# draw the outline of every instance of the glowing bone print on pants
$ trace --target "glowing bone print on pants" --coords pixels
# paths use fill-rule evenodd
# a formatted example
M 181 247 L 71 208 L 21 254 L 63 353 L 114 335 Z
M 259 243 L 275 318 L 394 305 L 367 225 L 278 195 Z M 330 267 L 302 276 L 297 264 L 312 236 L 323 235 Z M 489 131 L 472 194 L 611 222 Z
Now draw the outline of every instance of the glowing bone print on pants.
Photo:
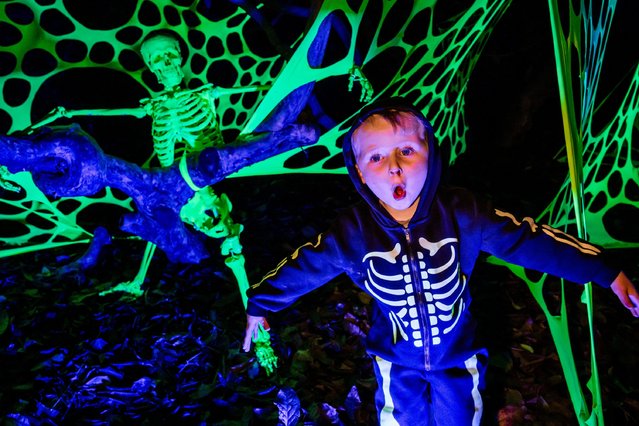
M 415 262 L 412 262 L 408 255 L 401 253 L 401 246 L 398 242 L 392 250 L 385 252 L 377 251 L 366 254 L 362 261 L 367 264 L 367 277 L 364 287 L 381 303 L 390 307 L 389 319 L 393 325 L 393 341 L 397 342 L 398 334 L 403 339 L 411 342 L 417 347 L 422 347 L 424 343 L 421 323 L 428 321 L 433 346 L 441 343 L 441 335 L 445 335 L 453 329 L 466 305 L 461 297 L 467 281 L 460 275 L 459 264 L 455 250 L 457 239 L 449 238 L 433 243 L 421 237 L 418 244 L 427 251 L 417 251 Z M 420 321 L 416 297 L 424 298 L 427 312 L 425 317 Z M 418 277 L 420 284 L 416 287 L 412 277 Z M 401 264 L 401 273 L 398 273 L 397 264 Z M 444 247 L 450 247 L 449 251 L 440 249 Z

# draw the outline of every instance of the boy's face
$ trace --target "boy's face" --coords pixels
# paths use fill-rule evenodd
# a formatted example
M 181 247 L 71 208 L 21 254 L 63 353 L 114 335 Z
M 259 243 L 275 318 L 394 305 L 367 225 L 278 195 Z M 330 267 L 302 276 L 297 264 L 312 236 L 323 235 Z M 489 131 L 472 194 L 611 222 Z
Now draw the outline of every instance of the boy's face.
M 415 117 L 407 113 L 401 113 L 398 125 L 395 129 L 390 122 L 378 115 L 374 115 L 367 119 L 353 134 L 353 150 L 356 160 L 356 168 L 362 182 L 368 186 L 386 208 L 399 211 L 406 210 L 417 200 L 424 185 L 428 171 L 428 146 L 424 138 L 424 128 L 422 123 Z

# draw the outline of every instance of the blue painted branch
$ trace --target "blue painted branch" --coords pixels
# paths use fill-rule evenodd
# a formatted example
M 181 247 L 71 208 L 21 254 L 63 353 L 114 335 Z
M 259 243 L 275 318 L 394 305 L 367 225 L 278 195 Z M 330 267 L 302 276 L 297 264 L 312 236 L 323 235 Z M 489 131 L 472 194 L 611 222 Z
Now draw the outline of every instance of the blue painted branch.
M 181 208 L 193 196 L 193 191 L 181 176 L 177 163 L 166 169 L 144 169 L 132 163 L 104 154 L 94 139 L 77 126 L 45 128 L 35 135 L 21 136 L 0 136 L 0 164 L 5 164 L 10 172 L 30 171 L 36 184 L 47 196 L 60 197 L 91 196 L 105 187 L 116 188 L 131 197 L 136 207 L 136 212 L 124 214 L 120 228 L 153 243 L 163 250 L 171 260 L 195 264 L 209 255 L 203 244 L 204 235 L 194 231 L 182 222 L 179 215 Z M 319 136 L 314 128 L 302 125 L 291 125 L 280 131 L 254 135 L 250 140 L 217 148 L 209 148 L 192 155 L 187 161 L 194 182 L 201 187 L 218 182 L 241 168 L 294 148 L 315 143 Z

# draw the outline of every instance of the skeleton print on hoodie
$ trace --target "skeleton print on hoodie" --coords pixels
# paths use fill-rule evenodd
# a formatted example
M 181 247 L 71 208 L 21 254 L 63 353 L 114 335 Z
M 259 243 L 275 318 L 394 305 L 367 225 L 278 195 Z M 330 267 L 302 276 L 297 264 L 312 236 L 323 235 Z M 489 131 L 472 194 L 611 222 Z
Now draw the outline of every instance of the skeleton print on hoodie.
M 354 185 L 365 201 L 342 213 L 335 221 L 329 230 L 299 248 L 247 292 L 249 299 L 247 313 L 258 317 L 287 308 L 301 296 L 323 285 L 341 273 L 346 273 L 356 285 L 373 297 L 372 325 L 366 340 L 367 351 L 388 361 L 408 367 L 428 370 L 449 368 L 458 365 L 480 350 L 475 341 L 475 322 L 470 313 L 472 272 L 480 252 L 486 252 L 509 262 L 564 278 L 577 283 L 594 282 L 607 288 L 619 272 L 604 263 L 598 247 L 527 218 L 519 219 L 480 200 L 464 189 L 440 187 L 441 159 L 431 126 L 420 112 L 400 98 L 393 98 L 364 109 L 344 139 L 343 149 L 346 166 Z M 361 181 L 357 173 L 351 143 L 353 130 L 368 117 L 381 109 L 390 107 L 412 112 L 424 123 L 429 150 L 427 179 L 419 198 L 417 211 L 406 227 L 396 222 L 380 204 L 378 199 Z

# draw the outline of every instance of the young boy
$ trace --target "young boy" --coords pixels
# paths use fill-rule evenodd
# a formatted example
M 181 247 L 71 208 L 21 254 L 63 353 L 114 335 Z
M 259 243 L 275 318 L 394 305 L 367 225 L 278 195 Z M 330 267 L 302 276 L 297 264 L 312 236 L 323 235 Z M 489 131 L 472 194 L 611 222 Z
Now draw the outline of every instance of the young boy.
M 380 425 L 417 425 L 432 422 L 438 425 L 478 425 L 481 417 L 486 353 L 475 341 L 475 323 L 470 313 L 470 275 L 481 250 L 511 262 L 581 283 L 592 281 L 604 287 L 610 287 L 635 317 L 639 316 L 639 295 L 626 276 L 603 262 L 597 247 L 527 218 L 520 221 L 510 214 L 493 208 L 463 189 L 439 187 L 440 157 L 431 126 L 417 109 L 400 98 L 393 98 L 369 106 L 362 111 L 344 140 L 343 152 L 350 177 L 365 201 L 338 217 L 329 231 L 301 247 L 248 291 L 247 325 L 243 348 L 247 351 L 266 314 L 286 308 L 302 295 L 317 288 L 343 272 L 373 298 L 372 326 L 366 340 L 367 351 L 373 358 L 378 387 L 375 398 Z

